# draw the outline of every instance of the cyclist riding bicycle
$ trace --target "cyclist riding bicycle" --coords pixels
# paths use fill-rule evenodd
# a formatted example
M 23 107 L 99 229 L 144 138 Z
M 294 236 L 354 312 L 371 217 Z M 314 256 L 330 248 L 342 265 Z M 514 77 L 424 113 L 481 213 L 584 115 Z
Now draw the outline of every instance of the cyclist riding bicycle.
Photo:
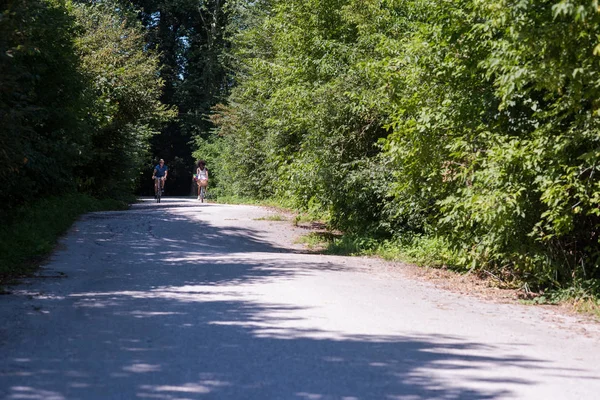
M 208 185 L 208 181 L 209 177 L 208 169 L 206 167 L 206 162 L 203 160 L 199 160 L 197 164 L 196 174 L 195 176 L 197 181 L 198 189 L 198 200 L 201 200 L 203 203 L 206 193 L 206 189 Z
M 166 180 L 168 173 L 168 167 L 164 164 L 164 160 L 160 158 L 159 164 L 154 167 L 152 178 L 155 183 L 155 194 L 157 194 L 159 189 L 160 188 L 161 192 L 164 192 L 164 184 Z M 159 186 L 160 182 L 160 187 Z

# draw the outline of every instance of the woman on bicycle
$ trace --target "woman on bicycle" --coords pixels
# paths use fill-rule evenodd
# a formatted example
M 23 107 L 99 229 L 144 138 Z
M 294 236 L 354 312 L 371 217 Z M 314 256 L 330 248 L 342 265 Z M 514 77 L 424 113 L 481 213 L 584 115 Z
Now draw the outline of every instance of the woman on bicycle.
M 196 176 L 197 180 L 198 188 L 198 200 L 201 200 L 203 203 L 204 196 L 206 192 L 206 188 L 208 184 L 209 175 L 208 170 L 206 167 L 206 162 L 203 160 L 199 160 L 197 164 Z

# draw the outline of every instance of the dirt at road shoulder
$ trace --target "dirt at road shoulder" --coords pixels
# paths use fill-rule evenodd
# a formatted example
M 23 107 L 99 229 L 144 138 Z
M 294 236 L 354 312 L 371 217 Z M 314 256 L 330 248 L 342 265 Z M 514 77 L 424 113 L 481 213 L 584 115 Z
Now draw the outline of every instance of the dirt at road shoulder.
M 463 274 L 446 269 L 425 267 L 412 264 L 397 262 L 391 262 L 391 267 L 404 276 L 414 280 L 430 284 L 437 288 L 461 295 L 471 297 L 490 302 L 504 304 L 520 305 L 524 307 L 534 307 L 547 313 L 545 318 L 561 324 L 566 324 L 563 328 L 569 328 L 590 337 L 590 330 L 600 335 L 600 317 L 591 313 L 583 313 L 578 310 L 577 304 L 567 302 L 555 305 L 549 304 L 538 304 L 528 303 L 523 301 L 524 294 L 522 290 L 499 287 L 498 283 L 492 277 L 482 277 L 475 274 Z M 567 326 L 574 323 L 582 326 Z
M 582 312 L 582 303 L 573 301 L 556 304 L 539 304 L 529 303 L 525 300 L 536 296 L 528 296 L 522 289 L 508 288 L 492 276 L 473 274 L 463 274 L 448 269 L 427 267 L 396 261 L 391 261 L 386 264 L 389 272 L 399 272 L 404 276 L 414 280 L 431 284 L 438 288 L 462 295 L 472 297 L 491 302 L 506 304 L 518 304 L 524 306 L 534 307 L 548 311 L 556 312 L 565 316 L 575 318 L 581 322 L 597 325 L 600 330 L 600 311 L 596 309 L 595 312 Z M 296 225 L 305 230 L 307 235 L 311 232 L 322 233 L 326 232 L 325 226 L 318 223 L 302 223 Z M 296 214 L 288 210 L 278 209 L 267 207 L 272 211 L 285 215 L 286 219 L 293 221 Z M 311 248 L 310 251 L 319 251 L 319 249 Z

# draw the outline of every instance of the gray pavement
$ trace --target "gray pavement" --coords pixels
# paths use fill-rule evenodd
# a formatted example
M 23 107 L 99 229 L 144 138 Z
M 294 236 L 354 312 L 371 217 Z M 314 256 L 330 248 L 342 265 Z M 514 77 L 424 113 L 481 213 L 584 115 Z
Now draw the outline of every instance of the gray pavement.
M 158 205 L 148 199 L 125 212 L 91 213 L 77 222 L 38 277 L 29 279 L 0 300 L 0 399 L 250 399 L 344 399 L 600 399 L 600 331 L 596 325 L 540 308 L 486 302 L 437 289 L 431 285 L 405 277 L 400 267 L 374 259 L 309 254 L 293 240 L 305 231 L 289 223 L 263 219 L 274 212 L 257 207 L 201 204 L 191 199 L 166 198 Z

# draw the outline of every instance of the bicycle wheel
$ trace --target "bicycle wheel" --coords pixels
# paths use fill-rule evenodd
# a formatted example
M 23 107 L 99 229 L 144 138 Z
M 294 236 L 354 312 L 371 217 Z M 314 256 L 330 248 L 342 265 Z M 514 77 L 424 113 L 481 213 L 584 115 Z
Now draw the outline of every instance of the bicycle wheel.
M 201 202 L 203 202 L 205 197 L 205 190 L 206 190 L 204 186 L 201 186 L 200 189 L 200 196 Z
M 159 203 L 161 202 L 161 194 L 162 192 L 161 181 L 159 178 L 157 181 L 156 188 L 156 192 L 155 194 L 156 198 L 156 202 Z

